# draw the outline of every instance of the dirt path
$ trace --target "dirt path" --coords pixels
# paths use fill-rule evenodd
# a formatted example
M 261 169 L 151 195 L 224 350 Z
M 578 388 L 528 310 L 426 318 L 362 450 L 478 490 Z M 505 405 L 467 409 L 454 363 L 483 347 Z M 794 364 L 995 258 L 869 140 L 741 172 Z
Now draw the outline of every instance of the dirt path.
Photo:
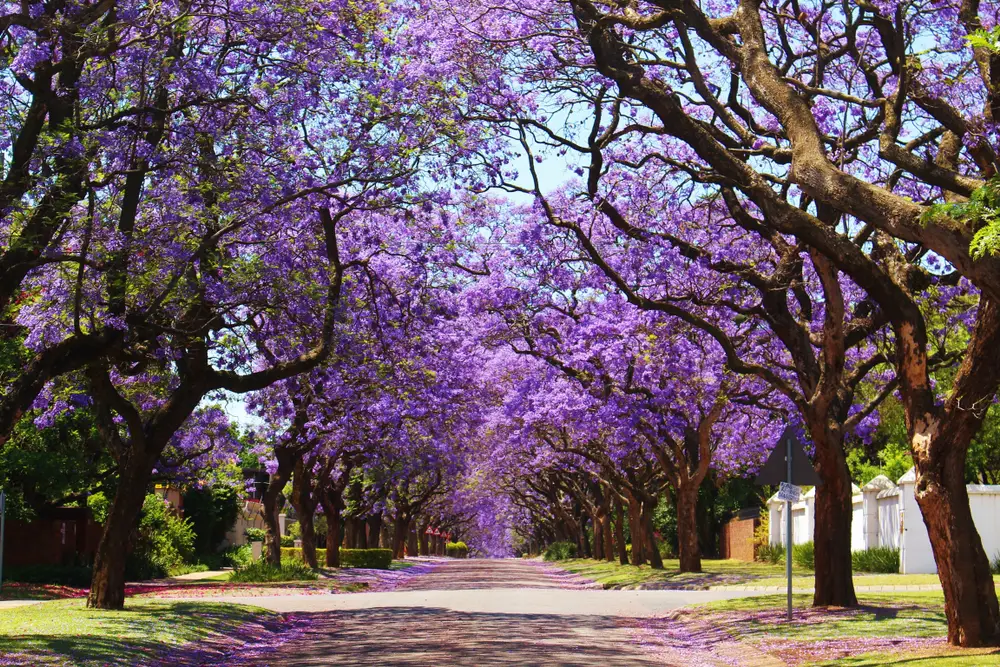
M 314 596 L 296 603 L 293 598 L 255 599 L 251 603 L 283 611 L 318 612 L 308 614 L 304 633 L 258 664 L 299 666 L 344 665 L 625 665 L 641 667 L 648 665 L 720 666 L 769 664 L 744 655 L 745 662 L 736 662 L 723 650 L 716 656 L 698 646 L 667 645 L 636 620 L 660 617 L 675 608 L 696 602 L 740 595 L 732 592 L 694 591 L 596 591 L 581 579 L 541 564 L 516 561 L 469 560 L 448 562 L 421 576 L 410 579 L 393 592 Z

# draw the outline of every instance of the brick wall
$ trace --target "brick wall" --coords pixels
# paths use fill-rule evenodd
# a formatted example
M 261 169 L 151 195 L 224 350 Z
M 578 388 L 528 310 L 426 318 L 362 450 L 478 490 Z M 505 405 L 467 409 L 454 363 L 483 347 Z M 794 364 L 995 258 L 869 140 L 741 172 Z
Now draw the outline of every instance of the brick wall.
M 753 537 L 755 528 L 759 525 L 759 518 L 749 518 L 743 519 L 736 517 L 723 526 L 722 537 L 720 546 L 722 558 L 746 561 L 753 561 L 754 557 Z

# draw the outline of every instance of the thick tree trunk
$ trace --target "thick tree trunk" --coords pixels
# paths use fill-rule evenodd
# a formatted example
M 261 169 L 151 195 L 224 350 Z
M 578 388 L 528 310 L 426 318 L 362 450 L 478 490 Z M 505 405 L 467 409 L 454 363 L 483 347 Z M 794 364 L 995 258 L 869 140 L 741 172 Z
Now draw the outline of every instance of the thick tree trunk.
M 142 508 L 151 472 L 151 466 L 140 460 L 127 462 L 120 474 L 118 487 L 112 504 L 96 551 L 90 592 L 88 596 L 87 607 L 103 609 L 122 609 L 124 605 L 126 560 L 138 516 Z
M 297 457 L 280 449 L 276 449 L 275 453 L 279 468 L 271 476 L 262 498 L 263 512 L 266 531 L 265 544 L 266 553 L 265 559 L 270 565 L 281 566 L 281 549 L 278 499 L 294 468 Z
M 926 525 L 944 594 L 949 643 L 968 647 L 1000 644 L 1000 615 L 994 582 L 989 567 L 989 557 L 973 522 L 964 476 L 968 449 L 972 439 L 981 428 L 988 407 L 995 399 L 1000 378 L 1000 307 L 986 296 L 981 296 L 973 334 L 949 395 L 942 406 L 938 405 L 926 371 L 926 361 L 912 352 L 925 350 L 925 338 L 919 327 L 896 333 L 904 345 L 900 366 L 907 421 L 916 468 L 915 494 Z
M 644 535 L 644 543 L 646 547 L 646 551 L 650 564 L 653 569 L 664 569 L 662 558 L 659 552 L 658 545 L 654 534 L 654 530 L 652 522 L 652 514 L 653 510 L 652 501 L 642 501 L 640 521 L 642 522 Z
M 945 597 L 945 610 L 948 621 L 948 639 L 950 643 L 963 646 L 980 646 L 997 644 L 1000 640 L 1000 611 L 988 556 L 973 522 L 964 475 L 964 467 L 954 457 L 936 470 L 918 473 L 916 497 L 927 529 Z M 907 517 L 908 522 L 916 518 Z
M 410 557 L 414 557 L 418 555 L 418 550 L 417 527 L 416 522 L 411 520 L 408 528 L 407 537 L 407 555 Z
M 591 516 L 591 521 L 593 528 L 593 549 L 592 558 L 596 560 L 603 560 L 603 546 L 604 542 L 603 527 L 600 521 L 595 514 Z
M 679 567 L 681 572 L 701 572 L 702 568 L 698 534 L 697 513 L 698 487 L 691 483 L 687 485 L 680 485 L 675 494 L 677 517 L 677 524 Z
M 367 544 L 367 548 L 392 548 L 389 544 L 384 542 L 381 538 L 381 534 L 383 523 L 381 514 L 370 516 L 367 521 L 368 527 Z
M 822 483 L 816 490 L 814 540 L 815 580 L 814 606 L 852 607 L 858 604 L 852 579 L 851 528 L 853 510 L 852 499 L 853 495 L 851 479 L 844 454 L 842 437 L 820 426 L 811 430 L 816 448 L 816 468 Z
M 325 564 L 327 567 L 340 568 L 341 523 L 340 510 L 336 503 L 324 503 L 324 513 L 327 523 L 326 547 Z
M 355 549 L 357 531 L 356 526 L 356 521 L 353 517 L 349 517 L 344 522 L 344 547 L 348 549 Z
M 409 519 L 403 515 L 399 515 L 395 518 L 394 525 L 394 530 L 391 548 L 393 552 L 393 557 L 399 559 L 404 557 L 403 551 L 406 538 L 407 529 L 409 525 Z
M 624 534 L 624 527 L 625 517 L 621 499 L 616 496 L 614 501 L 616 517 L 615 526 L 615 539 L 618 549 L 619 561 L 621 565 L 628 565 L 629 561 Z
M 645 555 L 646 551 L 644 536 L 644 531 L 640 517 L 638 500 L 630 495 L 628 505 L 629 523 L 632 547 L 631 554 L 631 565 L 638 566 L 643 564 L 647 561 Z
M 429 555 L 429 551 L 428 536 L 426 531 L 429 526 L 429 521 L 425 520 L 418 525 L 418 538 L 419 556 L 425 556 Z
M 613 562 L 615 557 L 612 522 L 610 513 L 603 515 L 602 522 L 602 533 L 604 536 L 604 556 L 606 561 Z
M 301 534 L 303 561 L 311 568 L 318 568 L 318 563 L 316 549 L 315 517 L 316 503 L 312 490 L 312 476 L 303 459 L 299 459 L 296 463 L 294 471 L 293 482 L 292 503 L 297 513 Z
M 355 548 L 361 549 L 365 549 L 369 548 L 368 533 L 368 525 L 367 520 L 361 519 L 357 519 L 355 527 Z

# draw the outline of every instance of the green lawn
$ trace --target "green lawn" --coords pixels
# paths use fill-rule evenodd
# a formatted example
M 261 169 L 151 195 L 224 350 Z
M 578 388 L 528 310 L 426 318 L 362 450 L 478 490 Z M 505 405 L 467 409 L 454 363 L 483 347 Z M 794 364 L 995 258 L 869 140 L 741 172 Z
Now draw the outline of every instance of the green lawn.
M 704 588 L 714 586 L 742 586 L 781 587 L 786 585 L 784 564 L 751 563 L 742 561 L 702 559 L 703 573 L 680 573 L 678 560 L 664 560 L 665 570 L 654 570 L 648 566 L 622 566 L 617 562 L 597 561 L 590 559 L 571 559 L 552 563 L 557 566 L 602 584 L 607 588 L 631 586 L 642 584 L 660 584 L 685 588 Z M 856 586 L 936 586 L 940 583 L 937 574 L 925 574 L 911 575 L 855 573 L 854 580 Z M 793 588 L 810 588 L 814 586 L 814 578 L 811 570 L 793 566 Z M 994 580 L 1000 586 L 1000 575 L 995 575 Z
M 83 600 L 61 600 L 2 610 L 0 614 L 0 656 L 14 660 L 14 664 L 51 665 L 73 664 L 85 667 L 101 665 L 132 665 L 144 662 L 169 650 L 195 642 L 220 640 L 240 635 L 246 623 L 278 618 L 272 612 L 252 607 L 212 602 L 148 602 L 130 598 L 124 611 L 109 611 L 86 609 Z M 17 656 L 31 659 L 26 662 L 17 662 Z
M 936 592 L 899 592 L 895 593 L 859 595 L 860 607 L 856 609 L 816 609 L 810 607 L 811 595 L 793 595 L 794 619 L 791 624 L 784 620 L 786 599 L 782 594 L 714 602 L 687 609 L 680 614 L 680 621 L 706 623 L 781 660 L 794 664 L 832 666 L 874 667 L 881 665 L 931 666 L 936 665 L 963 667 L 1000 664 L 1000 650 L 958 649 L 946 645 L 947 622 L 943 610 L 943 594 Z
M 552 563 L 554 565 L 602 584 L 607 588 L 643 584 L 659 583 L 685 588 L 705 588 L 711 586 L 744 584 L 774 577 L 784 573 L 784 566 L 731 560 L 703 560 L 703 573 L 679 573 L 679 560 L 664 559 L 664 570 L 655 570 L 646 565 L 641 566 L 621 565 L 617 562 L 597 561 L 590 559 L 571 559 Z M 811 571 L 794 567 L 793 573 L 805 576 Z

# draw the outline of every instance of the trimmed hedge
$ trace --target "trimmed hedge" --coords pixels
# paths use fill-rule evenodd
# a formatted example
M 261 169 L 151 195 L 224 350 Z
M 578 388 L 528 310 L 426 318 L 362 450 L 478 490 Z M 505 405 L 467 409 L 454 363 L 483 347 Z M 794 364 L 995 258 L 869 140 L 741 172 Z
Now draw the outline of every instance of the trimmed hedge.
M 468 558 L 468 547 L 464 542 L 460 541 L 461 542 L 450 543 L 446 544 L 446 556 L 454 558 Z
M 380 569 L 389 569 L 393 555 L 391 549 L 350 549 L 340 548 L 341 566 L 346 568 L 350 567 Z M 294 547 L 282 547 L 281 551 L 283 559 L 287 558 L 303 562 L 302 549 Z M 325 567 L 326 557 L 326 549 L 316 548 L 317 564 L 321 567 Z
M 281 547 L 282 559 L 289 558 L 304 562 L 301 547 Z M 320 548 L 316 549 L 317 564 L 321 567 L 325 566 L 326 558 L 326 549 Z
M 342 567 L 349 567 L 379 569 L 389 569 L 391 563 L 393 558 L 393 553 L 391 549 L 349 549 L 341 548 L 340 553 Z

